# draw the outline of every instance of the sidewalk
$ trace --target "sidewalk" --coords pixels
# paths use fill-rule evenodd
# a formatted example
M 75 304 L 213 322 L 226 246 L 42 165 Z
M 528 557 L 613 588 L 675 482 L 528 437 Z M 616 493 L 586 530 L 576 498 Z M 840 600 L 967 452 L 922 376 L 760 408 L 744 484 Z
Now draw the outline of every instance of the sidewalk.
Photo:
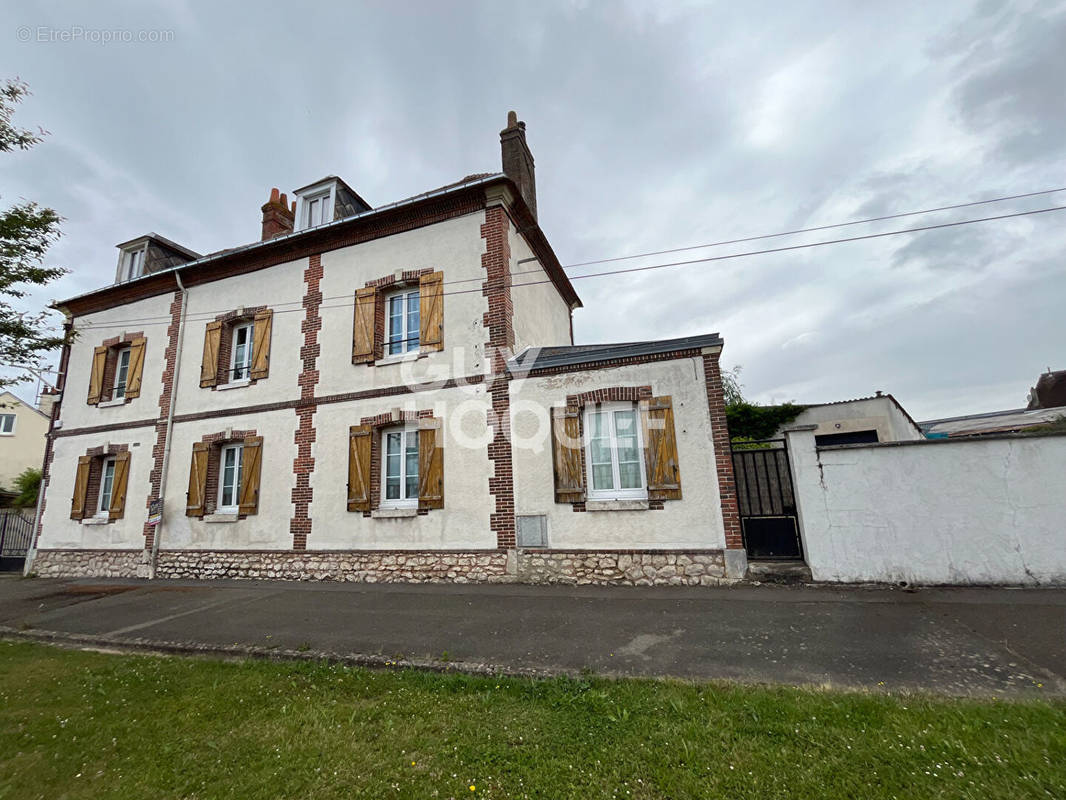
M 76 637 L 81 644 L 136 644 L 174 649 L 314 655 L 325 653 L 363 663 L 406 661 L 437 668 L 499 669 L 532 675 L 593 669 L 597 673 L 860 687 L 876 690 L 924 689 L 958 695 L 1066 695 L 1066 589 L 924 589 L 910 593 L 892 589 L 749 586 L 714 589 L 460 585 L 348 584 L 228 581 L 30 580 L 0 577 L 0 625 L 9 636 Z

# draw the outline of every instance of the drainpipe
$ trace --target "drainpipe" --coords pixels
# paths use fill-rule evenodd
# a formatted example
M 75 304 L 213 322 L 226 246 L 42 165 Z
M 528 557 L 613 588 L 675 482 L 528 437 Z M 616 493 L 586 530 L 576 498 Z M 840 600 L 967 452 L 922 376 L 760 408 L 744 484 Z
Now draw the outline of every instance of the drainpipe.
M 149 579 L 155 579 L 162 532 L 165 520 L 165 501 L 171 444 L 176 392 L 179 382 L 182 348 L 188 302 L 188 292 L 181 279 L 180 272 L 176 270 L 174 274 L 181 293 L 182 303 L 176 346 L 175 358 L 165 432 L 165 439 L 158 499 L 162 502 L 160 521 L 156 524 L 154 532 L 149 572 Z

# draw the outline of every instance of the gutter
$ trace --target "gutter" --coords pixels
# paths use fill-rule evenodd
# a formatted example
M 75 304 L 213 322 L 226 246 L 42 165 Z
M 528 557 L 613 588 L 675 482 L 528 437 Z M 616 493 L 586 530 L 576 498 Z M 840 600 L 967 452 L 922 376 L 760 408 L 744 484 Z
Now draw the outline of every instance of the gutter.
M 171 385 L 164 439 L 164 447 L 158 498 L 161 504 L 160 518 L 154 530 L 149 569 L 149 579 L 155 579 L 161 539 L 166 517 L 165 512 L 166 489 L 171 449 L 173 423 L 175 411 L 175 400 L 179 382 L 181 358 L 188 302 L 188 290 L 182 282 L 179 269 L 174 274 L 181 293 L 182 305 L 176 342 L 174 368 Z

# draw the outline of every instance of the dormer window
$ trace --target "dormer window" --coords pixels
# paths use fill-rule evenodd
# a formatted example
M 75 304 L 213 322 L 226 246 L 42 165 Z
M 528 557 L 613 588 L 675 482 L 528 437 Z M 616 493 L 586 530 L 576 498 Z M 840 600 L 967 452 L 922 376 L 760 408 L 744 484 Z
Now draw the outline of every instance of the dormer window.
M 144 263 L 147 246 L 143 245 L 140 247 L 122 251 L 120 261 L 119 282 L 129 281 L 141 276 L 144 272 Z
M 312 228 L 370 210 L 370 206 L 339 178 L 335 176 L 328 176 L 323 179 L 296 190 L 296 199 L 294 230 L 298 231 Z
M 331 220 L 332 205 L 331 198 L 329 191 L 315 196 L 305 199 L 305 214 L 306 218 L 304 227 L 315 227 Z

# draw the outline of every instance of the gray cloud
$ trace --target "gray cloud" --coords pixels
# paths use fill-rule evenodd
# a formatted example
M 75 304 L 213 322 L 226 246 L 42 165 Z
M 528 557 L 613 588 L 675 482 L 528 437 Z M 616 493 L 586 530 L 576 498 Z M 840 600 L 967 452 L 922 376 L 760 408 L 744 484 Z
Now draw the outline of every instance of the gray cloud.
M 383 204 L 479 171 L 499 169 L 498 134 L 511 107 L 526 121 L 536 162 L 541 222 L 563 263 L 708 242 L 1048 187 L 1063 179 L 1065 3 L 857 4 L 842 2 L 777 4 L 698 3 L 376 4 L 266 10 L 254 4 L 96 4 L 86 13 L 43 3 L 22 3 L 5 18 L 0 74 L 22 76 L 36 93 L 18 112 L 22 125 L 44 125 L 53 135 L 32 153 L 4 156 L 0 193 L 5 203 L 22 194 L 53 206 L 68 219 L 53 260 L 72 266 L 72 275 L 33 297 L 36 303 L 89 290 L 112 279 L 116 243 L 152 229 L 204 253 L 257 238 L 260 207 L 272 185 L 288 191 L 330 172 L 341 175 L 373 204 Z M 757 399 L 827 400 L 893 390 L 918 418 L 1018 406 L 1039 369 L 1063 363 L 1066 232 L 1061 220 L 1037 218 L 576 282 L 586 306 L 574 319 L 579 342 L 722 332 L 727 364 L 742 363 L 748 392 Z M 173 30 L 167 44 L 18 43 L 19 25 Z M 919 218 L 761 243 L 769 246 L 913 226 Z M 757 249 L 755 243 L 691 252 L 688 258 Z M 1038 207 L 1053 198 L 1007 204 L 1003 211 Z

